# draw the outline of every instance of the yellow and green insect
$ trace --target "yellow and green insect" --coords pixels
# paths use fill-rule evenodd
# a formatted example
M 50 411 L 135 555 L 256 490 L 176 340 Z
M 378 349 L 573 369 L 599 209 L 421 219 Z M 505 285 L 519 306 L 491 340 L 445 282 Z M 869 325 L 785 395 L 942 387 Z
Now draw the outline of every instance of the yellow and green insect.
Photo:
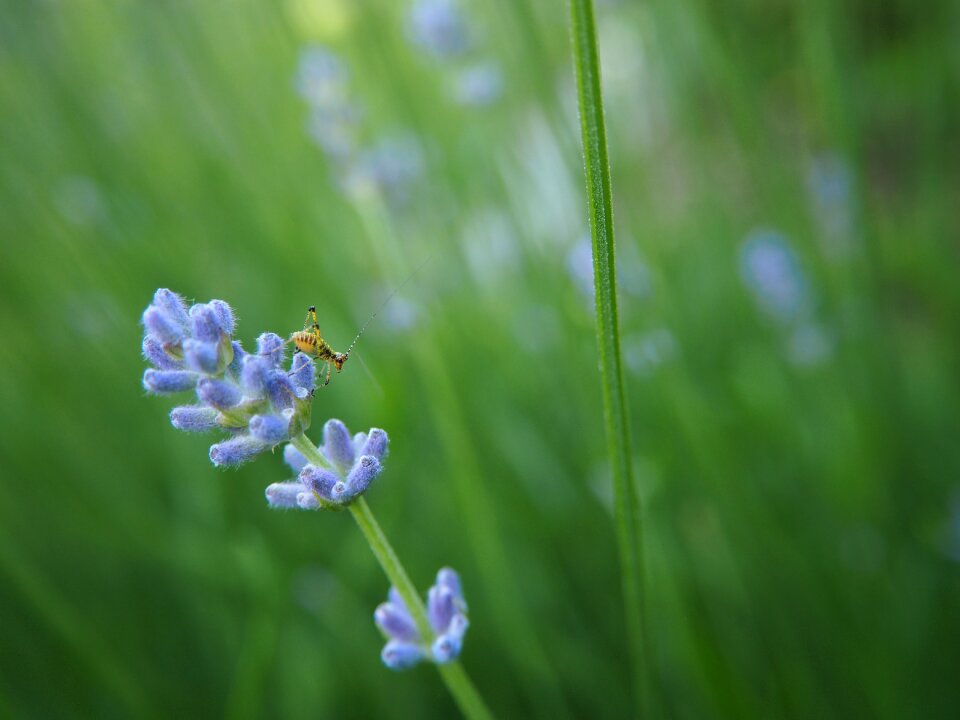
M 377 315 L 426 263 L 429 257 L 408 275 L 401 285 L 395 288 L 380 305 L 367 319 L 351 343 L 346 352 L 335 351 L 323 337 L 318 324 L 315 306 L 309 306 L 305 320 L 303 330 L 294 332 L 287 342 L 294 344 L 299 351 L 312 358 L 325 364 L 325 379 L 323 386 L 329 385 L 331 372 L 330 368 L 332 364 L 339 373 L 349 357 L 358 340 Z
M 308 356 L 324 363 L 326 369 L 324 386 L 329 384 L 331 375 L 330 366 L 334 366 L 339 374 L 344 364 L 348 359 L 353 343 L 346 353 L 335 351 L 323 337 L 318 324 L 315 306 L 309 306 L 303 330 L 294 332 L 288 342 L 292 342 L 298 350 Z

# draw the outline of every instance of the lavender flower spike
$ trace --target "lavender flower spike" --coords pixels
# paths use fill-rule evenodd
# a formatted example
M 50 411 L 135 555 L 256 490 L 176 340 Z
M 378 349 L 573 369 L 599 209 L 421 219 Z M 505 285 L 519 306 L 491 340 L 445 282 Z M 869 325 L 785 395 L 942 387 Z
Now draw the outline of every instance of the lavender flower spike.
M 284 340 L 276 333 L 262 333 L 258 339 L 258 354 L 248 354 L 232 336 L 236 328 L 236 318 L 230 306 L 220 299 L 188 306 L 180 296 L 166 289 L 159 289 L 143 314 L 144 336 L 142 343 L 143 356 L 152 366 L 143 375 L 144 388 L 155 395 L 194 391 L 197 404 L 184 404 L 170 413 L 171 424 L 177 429 L 192 432 L 221 429 L 234 433 L 230 438 L 212 445 L 209 452 L 212 463 L 220 467 L 237 465 L 307 429 L 310 423 L 310 405 L 308 401 L 313 382 L 313 363 L 302 357 L 294 362 L 290 370 L 281 367 L 284 360 Z M 277 501 L 277 506 L 298 506 L 294 492 Z
M 437 582 L 428 590 L 428 615 L 433 635 L 429 638 L 423 638 L 416 626 L 405 603 L 394 587 L 390 589 L 387 602 L 378 606 L 374 614 L 375 623 L 388 641 L 381 654 L 384 664 L 391 669 L 398 670 L 410 667 L 421 660 L 428 660 L 437 664 L 449 663 L 457 659 L 462 649 L 464 635 L 469 625 L 466 613 L 466 608 L 457 574 L 451 568 L 442 568 L 437 575 Z

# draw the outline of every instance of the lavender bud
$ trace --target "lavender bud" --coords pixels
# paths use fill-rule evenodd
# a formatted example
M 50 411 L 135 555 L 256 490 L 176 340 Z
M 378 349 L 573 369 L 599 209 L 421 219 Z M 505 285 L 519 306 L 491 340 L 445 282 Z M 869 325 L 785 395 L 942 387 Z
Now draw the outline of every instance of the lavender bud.
M 410 614 L 405 602 L 397 589 L 393 586 L 391 586 L 388 592 L 388 602 L 390 603 L 410 617 L 412 623 L 412 617 Z
M 370 484 L 382 470 L 382 466 L 374 456 L 363 455 L 355 464 L 348 475 L 345 482 L 347 495 L 348 498 L 353 498 L 363 493 L 368 488 Z
M 436 585 L 439 586 L 449 588 L 458 602 L 458 606 L 465 609 L 466 605 L 464 598 L 460 581 L 458 574 L 452 568 L 444 567 L 439 570 L 436 577 Z
M 331 490 L 338 481 L 337 477 L 332 471 L 307 464 L 299 474 L 299 481 L 309 489 L 315 492 L 325 499 L 332 500 Z
M 170 320 L 183 326 L 188 325 L 188 320 L 186 303 L 181 296 L 165 288 L 161 288 L 156 291 L 152 304 L 164 313 Z
M 284 460 L 295 472 L 299 473 L 307 463 L 306 458 L 293 445 L 288 443 L 284 448 L 283 454 Z
M 468 625 L 466 618 L 462 615 L 456 615 L 451 623 L 451 627 L 448 632 L 438 636 L 430 648 L 434 661 L 439 664 L 449 663 L 458 657 L 462 649 L 463 636 Z
M 385 646 L 382 651 L 381 656 L 382 660 L 387 667 L 393 670 L 402 670 L 412 667 L 424 658 L 424 652 L 422 648 L 415 644 L 407 643 L 397 640 L 391 640 Z
M 220 409 L 227 409 L 238 405 L 242 398 L 241 390 L 235 384 L 226 381 L 208 378 L 202 378 L 197 385 L 198 398 L 207 405 Z
M 190 324 L 192 337 L 202 341 L 215 343 L 219 341 L 221 332 L 219 319 L 216 312 L 210 305 L 199 303 L 192 306 L 189 311 Z
M 269 485 L 265 491 L 265 496 L 270 506 L 274 508 L 294 508 L 298 507 L 298 496 L 308 491 L 300 482 L 281 482 Z
M 297 495 L 297 504 L 299 508 L 306 510 L 312 510 L 319 509 L 321 506 L 319 501 L 312 491 L 306 491 L 306 492 L 302 492 Z
M 213 408 L 202 406 L 181 406 L 173 408 L 170 414 L 170 420 L 173 427 L 179 430 L 190 432 L 204 432 L 218 427 L 217 418 L 217 411 Z
M 378 606 L 374 614 L 374 618 L 377 625 L 385 635 L 392 639 L 410 642 L 418 642 L 420 638 L 415 625 L 407 612 L 388 602 Z
M 346 472 L 354 463 L 354 453 L 349 433 L 345 425 L 340 420 L 332 419 L 326 422 L 323 429 L 323 449 L 326 456 L 341 472 Z
M 249 426 L 252 437 L 270 445 L 274 445 L 286 439 L 288 435 L 289 419 L 285 419 L 277 415 L 254 415 L 250 420 Z
M 352 444 L 354 452 L 355 457 L 360 454 L 364 454 L 360 452 L 364 445 L 367 439 L 367 433 L 363 432 L 357 432 L 353 437 Z
M 174 393 L 192 389 L 196 386 L 198 375 L 194 372 L 175 370 L 164 370 L 146 369 L 143 378 L 143 386 L 149 392 L 159 394 Z
M 184 338 L 185 332 L 184 327 L 172 319 L 156 306 L 150 305 L 143 314 L 142 321 L 148 335 L 160 342 L 173 344 L 179 342 Z
M 261 452 L 269 449 L 270 445 L 249 435 L 241 435 L 210 446 L 209 456 L 214 465 L 219 467 L 238 465 L 251 459 Z
M 374 457 L 379 460 L 383 459 L 387 453 L 389 440 L 387 434 L 384 430 L 377 428 L 372 428 L 358 454 L 361 455 L 369 455 Z
M 216 316 L 219 327 L 222 332 L 228 335 L 233 335 L 235 327 L 235 321 L 232 309 L 227 303 L 221 300 L 211 300 L 209 306 L 213 311 Z
M 346 484 L 339 480 L 332 488 L 330 492 L 330 497 L 332 501 L 338 504 L 345 504 L 352 499 L 353 495 L 349 495 Z
M 248 396 L 256 398 L 260 398 L 264 396 L 266 392 L 266 382 L 270 369 L 269 362 L 263 358 L 257 355 L 246 355 L 243 359 L 242 368 L 240 378 L 242 387 Z
M 294 398 L 304 399 L 310 394 L 306 390 L 296 387 L 284 371 L 280 370 L 271 370 L 266 374 L 265 388 L 270 401 L 274 408 L 279 410 L 292 409 Z
M 242 372 L 244 358 L 248 355 L 241 345 L 238 341 L 232 341 L 231 345 L 232 347 L 233 357 L 229 367 L 230 372 L 232 373 L 234 377 L 239 378 Z
M 184 360 L 190 369 L 207 374 L 215 374 L 219 363 L 218 343 L 201 341 L 193 339 L 185 339 L 183 343 Z
M 297 387 L 309 391 L 314 390 L 315 376 L 315 370 L 313 360 L 306 355 L 298 352 L 294 356 L 289 376 L 293 384 Z
M 274 333 L 267 332 L 261 334 L 257 340 L 258 354 L 266 358 L 273 366 L 278 368 L 282 365 L 284 357 L 284 340 L 279 336 Z
M 144 337 L 142 345 L 143 354 L 146 360 L 161 370 L 177 370 L 183 368 L 183 363 L 169 355 L 163 348 L 163 346 L 154 336 L 148 335 Z
M 431 626 L 437 634 L 446 632 L 451 619 L 456 611 L 454 595 L 449 588 L 435 585 L 428 590 L 428 614 Z

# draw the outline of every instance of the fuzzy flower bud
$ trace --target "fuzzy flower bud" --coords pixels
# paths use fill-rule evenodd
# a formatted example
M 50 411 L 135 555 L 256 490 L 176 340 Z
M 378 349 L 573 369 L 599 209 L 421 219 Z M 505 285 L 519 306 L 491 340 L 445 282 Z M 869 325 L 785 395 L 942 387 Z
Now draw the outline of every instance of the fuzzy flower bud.
M 205 404 L 217 409 L 228 409 L 239 404 L 242 398 L 242 393 L 238 386 L 230 382 L 209 378 L 203 378 L 198 382 L 197 389 L 198 398 Z
M 179 370 L 183 369 L 183 362 L 173 357 L 164 349 L 163 344 L 154 337 L 150 335 L 145 335 L 142 345 L 143 357 L 159 370 Z
M 348 471 L 354 463 L 354 453 L 349 432 L 344 424 L 340 420 L 331 419 L 324 425 L 323 434 L 323 451 L 327 458 L 342 472 Z
M 268 332 L 260 335 L 257 340 L 258 354 L 268 360 L 273 366 L 278 368 L 282 365 L 284 357 L 284 341 L 278 334 Z
M 191 307 L 189 311 L 190 325 L 193 337 L 198 340 L 212 343 L 216 343 L 220 340 L 221 326 L 220 319 L 215 309 L 208 304 L 196 304 Z
M 211 407 L 191 405 L 176 407 L 170 413 L 171 424 L 178 430 L 190 432 L 205 432 L 219 427 L 217 421 L 217 411 Z
M 282 482 L 269 485 L 266 489 L 265 496 L 270 507 L 275 508 L 294 508 L 298 507 L 298 496 L 303 493 L 307 492 L 306 487 L 298 482 Z
M 183 352 L 186 365 L 192 370 L 209 375 L 216 373 L 219 361 L 218 346 L 217 342 L 209 342 L 186 338 L 183 342 Z
M 288 438 L 289 418 L 284 418 L 277 415 L 254 415 L 250 420 L 249 426 L 251 434 L 253 437 L 269 445 L 275 445 Z
M 286 444 L 283 453 L 284 460 L 295 472 L 299 473 L 307 463 L 306 458 L 291 444 Z
M 179 392 L 192 389 L 197 385 L 198 374 L 189 371 L 171 370 L 166 371 L 162 370 L 147 369 L 143 377 L 143 386 L 149 392 L 156 394 L 166 394 Z
M 210 447 L 209 456 L 214 465 L 219 467 L 230 466 L 236 466 L 252 459 L 258 454 L 270 448 L 270 444 L 249 435 L 244 434 L 215 444 Z

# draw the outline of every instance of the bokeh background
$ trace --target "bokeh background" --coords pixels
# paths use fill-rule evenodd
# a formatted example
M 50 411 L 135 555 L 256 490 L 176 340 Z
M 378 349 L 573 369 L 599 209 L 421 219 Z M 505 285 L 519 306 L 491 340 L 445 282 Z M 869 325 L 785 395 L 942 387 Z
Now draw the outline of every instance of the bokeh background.
M 278 453 L 226 473 L 210 466 L 207 437 L 174 432 L 166 417 L 176 401 L 144 394 L 139 318 L 158 286 L 200 301 L 221 297 L 237 310 L 241 340 L 300 329 L 306 305 L 317 304 L 324 335 L 341 350 L 386 296 L 420 268 L 370 325 L 352 361 L 315 400 L 313 437 L 326 417 L 389 430 L 393 452 L 368 501 L 421 589 L 443 564 L 461 571 L 472 615 L 462 662 L 496 714 L 505 717 L 629 717 L 631 705 L 596 356 L 587 219 L 565 3 L 506 0 L 461 3 L 318 0 L 255 2 L 6 1 L 0 12 L 0 715 L 16 717 L 455 717 L 456 709 L 431 666 L 392 674 L 377 659 L 382 642 L 370 618 L 388 585 L 349 515 L 268 511 L 262 489 L 289 475 Z M 953 717 L 960 702 L 960 371 L 958 6 L 952 2 L 601 2 L 597 9 L 609 127 L 619 260 L 622 338 L 639 489 L 644 505 L 654 704 L 666 718 Z

